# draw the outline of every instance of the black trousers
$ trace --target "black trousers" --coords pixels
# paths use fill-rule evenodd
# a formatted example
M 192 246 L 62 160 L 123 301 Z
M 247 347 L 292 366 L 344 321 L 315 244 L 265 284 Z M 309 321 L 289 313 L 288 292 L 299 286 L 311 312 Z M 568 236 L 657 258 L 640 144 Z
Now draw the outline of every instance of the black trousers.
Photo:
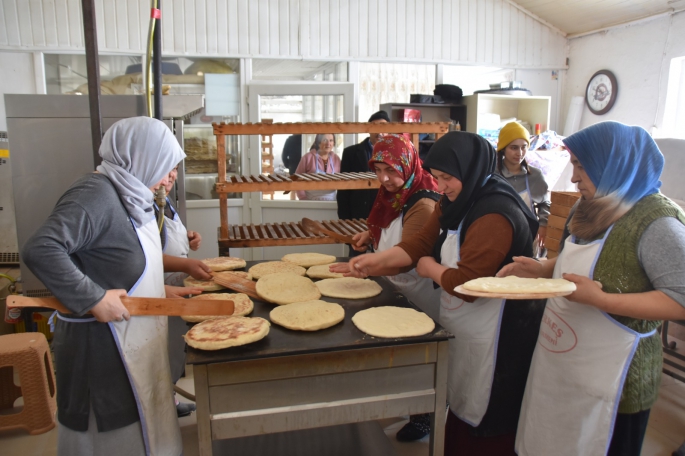
M 648 423 L 651 409 L 632 414 L 617 414 L 614 431 L 607 456 L 640 456 L 642 446 Z

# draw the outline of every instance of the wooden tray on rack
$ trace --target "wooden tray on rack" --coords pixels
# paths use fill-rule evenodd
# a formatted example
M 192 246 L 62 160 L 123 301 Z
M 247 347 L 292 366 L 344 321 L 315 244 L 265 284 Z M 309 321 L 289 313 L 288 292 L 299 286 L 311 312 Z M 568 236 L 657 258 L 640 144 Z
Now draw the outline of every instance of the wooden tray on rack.
M 289 177 L 282 175 L 273 174 L 267 175 L 263 174 L 256 176 L 230 176 L 225 183 L 218 182 L 215 186 L 217 193 L 236 192 L 254 192 L 261 191 L 265 192 L 278 191 L 307 190 L 363 189 L 370 189 L 379 188 L 380 184 L 375 174 L 368 172 L 366 173 L 345 173 L 323 174 L 309 173 L 295 174 Z
M 269 246 L 326 244 L 341 243 L 341 242 L 323 234 L 316 234 L 306 229 L 301 222 L 282 222 L 273 224 L 253 225 L 229 225 L 229 239 L 219 239 L 220 255 L 227 254 L 227 248 Z M 344 236 L 352 236 L 367 230 L 366 221 L 361 219 L 351 220 L 331 220 L 318 222 L 326 229 Z

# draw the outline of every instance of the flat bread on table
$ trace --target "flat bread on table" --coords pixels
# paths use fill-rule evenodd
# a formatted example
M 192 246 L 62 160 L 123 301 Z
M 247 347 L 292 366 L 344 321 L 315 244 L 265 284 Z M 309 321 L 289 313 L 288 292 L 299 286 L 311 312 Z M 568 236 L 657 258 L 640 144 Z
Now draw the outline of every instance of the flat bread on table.
M 254 303 L 246 294 L 240 293 L 213 293 L 209 294 L 203 294 L 196 296 L 190 299 L 231 300 L 234 302 L 234 311 L 232 316 L 245 316 L 251 313 L 254 308 Z M 195 323 L 204 321 L 210 319 L 219 317 L 221 316 L 193 315 L 184 315 L 180 317 L 187 322 Z
M 264 338 L 269 332 L 270 323 L 264 319 L 259 317 L 249 318 L 251 317 L 230 316 L 214 318 L 199 323 L 189 330 L 184 337 L 187 344 L 194 348 L 204 350 L 217 350 L 230 347 L 243 345 L 258 341 Z
M 208 258 L 201 261 L 209 267 L 213 271 L 222 271 L 239 269 L 244 268 L 246 264 L 245 260 L 241 258 L 231 257 L 217 257 L 213 258 Z
M 379 295 L 382 291 L 382 287 L 377 283 L 370 279 L 364 279 L 349 277 L 326 279 L 316 282 L 316 285 L 323 296 L 346 299 L 363 299 L 373 297 Z
M 330 264 L 336 261 L 336 257 L 335 256 L 317 253 L 294 253 L 292 254 L 287 254 L 282 257 L 282 261 L 293 263 L 306 268 L 317 265 L 321 265 Z
M 189 287 L 201 288 L 204 292 L 219 291 L 227 288 L 211 280 L 199 280 L 189 276 L 184 279 L 184 286 Z M 220 278 L 224 277 L 230 280 L 231 275 L 240 277 L 249 280 L 253 279 L 249 272 L 241 271 L 220 271 L 213 274 L 213 275 Z
M 274 308 L 270 313 L 271 322 L 292 330 L 309 331 L 315 331 L 331 327 L 342 321 L 345 314 L 343 307 L 335 303 L 331 303 L 319 300 L 300 302 Z
M 290 273 L 277 273 L 267 275 L 259 279 L 256 284 L 256 291 L 259 296 L 266 301 L 276 304 L 283 305 L 306 301 L 316 300 L 320 298 L 321 294 L 315 284 L 308 278 L 298 275 Z
M 392 306 L 385 306 L 383 307 L 374 307 L 357 312 L 352 318 L 352 322 L 363 332 L 375 337 L 388 338 L 414 337 L 430 333 L 435 327 L 434 321 L 424 313 L 412 309 Z
M 323 265 L 318 265 L 309 267 L 306 273 L 308 277 L 317 279 L 340 278 L 344 277 L 343 273 L 330 272 L 329 267 L 334 264 L 325 264 Z
M 256 264 L 248 269 L 254 279 L 257 280 L 267 275 L 277 273 L 289 273 L 304 276 L 306 272 L 306 269 L 293 263 L 282 261 L 270 261 Z
M 184 287 L 188 287 L 199 288 L 203 290 L 203 292 L 218 291 L 226 288 L 218 284 L 211 280 L 199 280 L 189 276 L 183 280 Z
M 509 276 L 505 277 L 484 277 L 465 282 L 461 287 L 465 290 L 485 293 L 500 294 L 540 294 L 571 293 L 576 290 L 576 285 L 572 282 L 562 279 L 534 278 L 522 278 L 514 276 Z

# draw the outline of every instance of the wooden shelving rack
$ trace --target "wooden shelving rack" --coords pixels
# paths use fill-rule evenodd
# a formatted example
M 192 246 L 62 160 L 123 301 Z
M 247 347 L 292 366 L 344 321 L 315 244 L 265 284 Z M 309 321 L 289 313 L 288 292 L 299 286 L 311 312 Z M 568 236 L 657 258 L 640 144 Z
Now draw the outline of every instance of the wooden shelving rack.
M 295 245 L 329 244 L 338 242 L 327 236 L 314 235 L 295 222 L 258 225 L 228 225 L 228 193 L 239 192 L 263 192 L 308 190 L 367 189 L 380 187 L 374 173 L 298 174 L 289 177 L 272 174 L 261 174 L 257 176 L 233 176 L 227 180 L 226 173 L 225 135 L 258 135 L 262 137 L 280 134 L 327 134 L 382 133 L 411 134 L 413 143 L 418 151 L 419 133 L 435 133 L 436 139 L 448 132 L 449 126 L 448 122 L 414 123 L 268 123 L 227 123 L 213 124 L 213 131 L 217 138 L 218 181 L 215 188 L 220 200 L 219 255 L 228 255 L 229 248 Z M 330 230 L 347 235 L 353 235 L 366 230 L 366 223 L 362 220 L 337 220 L 321 222 Z

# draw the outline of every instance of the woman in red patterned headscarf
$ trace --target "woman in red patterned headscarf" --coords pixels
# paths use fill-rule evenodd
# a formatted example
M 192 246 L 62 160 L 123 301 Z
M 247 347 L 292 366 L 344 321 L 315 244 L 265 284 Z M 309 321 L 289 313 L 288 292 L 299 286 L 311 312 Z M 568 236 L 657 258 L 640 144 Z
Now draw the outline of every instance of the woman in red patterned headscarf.
M 441 195 L 437 191 L 437 185 L 432 175 L 423 168 L 417 152 L 412 143 L 403 136 L 390 134 L 380 139 L 374 146 L 369 165 L 375 172 L 381 185 L 367 221 L 368 231 L 355 236 L 355 250 L 365 251 L 370 243 L 376 251 L 383 251 L 409 238 L 420 229 L 433 212 L 435 203 Z M 432 279 L 419 277 L 412 265 L 406 268 L 384 271 L 387 278 L 412 302 L 437 321 L 439 314 L 440 289 L 434 289 Z M 428 434 L 430 428 L 429 415 L 412 415 L 410 422 L 398 431 L 397 438 L 402 441 L 418 440 Z

